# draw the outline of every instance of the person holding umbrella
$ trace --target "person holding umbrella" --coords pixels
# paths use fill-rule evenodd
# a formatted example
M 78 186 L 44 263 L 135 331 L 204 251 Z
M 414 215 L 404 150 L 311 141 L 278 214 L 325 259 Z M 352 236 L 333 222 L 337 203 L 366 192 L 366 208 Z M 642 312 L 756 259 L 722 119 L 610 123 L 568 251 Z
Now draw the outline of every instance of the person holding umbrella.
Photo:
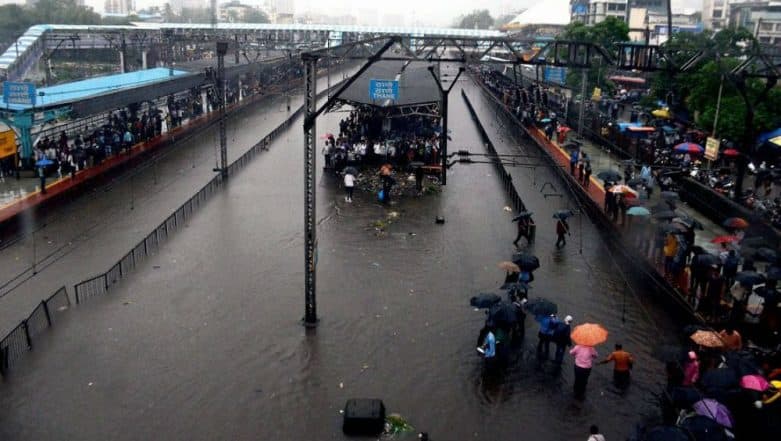
M 587 384 L 594 361 L 598 356 L 598 352 L 593 347 L 606 341 L 609 332 L 599 324 L 585 323 L 576 327 L 571 334 L 571 338 L 575 345 L 569 352 L 575 359 L 575 374 L 574 391 L 576 398 L 581 399 L 584 397 Z
M 563 358 L 566 348 L 572 345 L 570 334 L 571 334 L 571 324 L 574 318 L 570 315 L 567 315 L 563 322 L 558 323 L 553 335 L 553 340 L 556 345 L 554 362 L 560 367 L 563 362 Z
M 614 352 L 613 352 L 604 360 L 598 363 L 601 364 L 606 364 L 612 361 L 614 363 L 613 374 L 613 380 L 615 385 L 620 389 L 624 389 L 629 386 L 630 374 L 634 361 L 632 355 L 626 351 L 624 351 L 620 343 L 616 343 Z
M 518 242 L 521 238 L 525 238 L 527 240 L 527 244 L 532 244 L 533 240 L 531 233 L 531 228 L 534 223 L 531 217 L 533 213 L 526 211 L 524 211 L 511 220 L 518 223 L 518 232 L 513 244 L 517 246 Z
M 557 218 L 556 228 L 557 240 L 555 244 L 556 248 L 560 248 L 566 245 L 566 240 L 565 235 L 571 235 L 569 231 L 569 226 L 567 222 L 565 217 L 561 216 Z
M 537 355 L 540 360 L 547 360 L 549 357 L 550 342 L 552 341 L 554 334 L 559 322 L 555 314 L 551 314 L 540 319 L 540 327 L 538 333 L 538 338 Z

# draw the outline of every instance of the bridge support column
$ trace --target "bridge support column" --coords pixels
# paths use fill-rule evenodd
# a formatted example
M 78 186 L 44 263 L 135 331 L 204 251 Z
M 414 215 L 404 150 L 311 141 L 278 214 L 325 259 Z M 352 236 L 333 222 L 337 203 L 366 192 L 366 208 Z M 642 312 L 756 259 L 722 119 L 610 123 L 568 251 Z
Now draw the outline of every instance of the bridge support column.
M 125 51 L 121 51 L 119 52 L 119 56 L 120 72 L 122 73 L 126 73 L 125 53 L 123 52 Z
M 316 212 L 316 158 L 317 152 L 316 145 L 317 79 L 316 75 L 317 67 L 317 57 L 305 54 L 302 57 L 304 62 L 305 104 L 304 133 L 304 164 L 305 218 L 305 313 L 303 322 L 306 327 L 315 327 L 318 321 L 316 307 L 316 267 L 317 263 Z
M 243 101 L 243 97 L 242 82 L 239 78 L 238 83 L 238 99 L 239 101 Z
M 148 52 L 145 48 L 145 50 L 142 50 L 141 57 L 142 65 L 142 69 L 144 70 L 148 69 Z
M 209 112 L 209 105 L 207 91 L 202 89 L 201 94 L 202 110 L 203 114 L 208 114 Z

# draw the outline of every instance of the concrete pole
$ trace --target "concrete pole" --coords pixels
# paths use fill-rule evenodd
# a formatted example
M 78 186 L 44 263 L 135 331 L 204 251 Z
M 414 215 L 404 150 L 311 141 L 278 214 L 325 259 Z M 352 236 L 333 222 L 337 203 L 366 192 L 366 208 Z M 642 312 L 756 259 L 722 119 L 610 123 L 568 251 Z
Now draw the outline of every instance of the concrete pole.
M 203 114 L 208 114 L 209 112 L 209 107 L 207 91 L 202 89 L 201 94 L 202 110 Z
M 142 68 L 144 70 L 148 69 L 148 51 L 145 49 L 143 49 L 141 54 Z

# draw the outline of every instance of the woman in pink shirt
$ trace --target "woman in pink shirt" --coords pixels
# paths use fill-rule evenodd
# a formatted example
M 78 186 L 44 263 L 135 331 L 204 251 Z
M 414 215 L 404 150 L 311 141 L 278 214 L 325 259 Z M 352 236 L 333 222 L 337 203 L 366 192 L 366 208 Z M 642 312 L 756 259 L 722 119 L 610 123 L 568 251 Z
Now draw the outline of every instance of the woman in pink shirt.
M 574 368 L 575 370 L 575 374 L 574 391 L 576 398 L 582 399 L 584 396 L 587 383 L 593 364 L 593 362 L 598 356 L 597 351 L 591 346 L 576 345 L 570 350 L 570 354 L 574 356 L 575 360 Z
M 683 386 L 690 386 L 696 383 L 699 378 L 699 364 L 698 360 L 697 355 L 693 350 L 688 353 L 689 360 L 685 364 L 684 369 L 684 373 Z

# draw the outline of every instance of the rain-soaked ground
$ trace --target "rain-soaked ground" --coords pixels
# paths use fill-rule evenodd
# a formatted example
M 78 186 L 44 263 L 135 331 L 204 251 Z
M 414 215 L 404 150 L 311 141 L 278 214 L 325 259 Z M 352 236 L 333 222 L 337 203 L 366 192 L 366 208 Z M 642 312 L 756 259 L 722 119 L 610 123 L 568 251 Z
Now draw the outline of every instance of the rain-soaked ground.
M 601 244 L 600 234 L 588 219 L 572 221 L 573 237 L 563 250 L 554 250 L 552 212 L 572 203 L 566 198 L 546 201 L 539 191 L 540 183 L 554 180 L 549 170 L 519 171 L 523 198 L 539 224 L 536 244 L 530 249 L 542 260 L 531 293 L 557 301 L 560 313 L 604 324 L 612 333 L 601 355 L 618 340 L 637 357 L 632 386 L 622 395 L 611 384 L 611 366 L 595 367 L 584 402 L 572 399 L 572 360 L 567 358 L 563 371 L 556 372 L 550 362 L 539 365 L 534 354 L 536 324 L 527 319 L 527 338 L 502 374 L 487 374 L 473 347 L 485 316 L 467 306 L 470 295 L 497 287 L 504 277 L 495 264 L 510 257 L 515 230 L 503 191 L 490 164 L 455 165 L 449 172 L 448 185 L 441 194 L 403 200 L 388 208 L 376 204 L 373 195 L 359 194 L 347 205 L 334 177 L 320 175 L 318 191 L 319 246 L 318 287 L 319 327 L 308 334 L 299 322 L 303 312 L 303 219 L 302 132 L 298 124 L 239 174 L 152 258 L 109 294 L 75 308 L 15 369 L 0 393 L 0 439 L 173 440 L 251 439 L 260 440 L 305 440 L 342 439 L 340 410 L 349 397 L 377 397 L 435 440 L 547 440 L 586 439 L 590 424 L 598 423 L 609 440 L 624 439 L 635 423 L 658 412 L 654 395 L 664 375 L 662 363 L 650 356 L 651 345 L 671 339 L 673 326 L 641 285 L 626 291 L 622 275 Z M 463 86 L 486 122 L 494 118 L 469 80 L 462 79 L 450 98 L 451 149 L 481 150 L 481 143 L 459 91 Z M 318 133 L 334 130 L 342 113 L 319 118 Z M 497 149 L 514 149 L 501 129 L 495 129 Z M 395 212 L 385 235 L 369 226 Z M 447 218 L 442 226 L 433 222 L 437 214 Z

